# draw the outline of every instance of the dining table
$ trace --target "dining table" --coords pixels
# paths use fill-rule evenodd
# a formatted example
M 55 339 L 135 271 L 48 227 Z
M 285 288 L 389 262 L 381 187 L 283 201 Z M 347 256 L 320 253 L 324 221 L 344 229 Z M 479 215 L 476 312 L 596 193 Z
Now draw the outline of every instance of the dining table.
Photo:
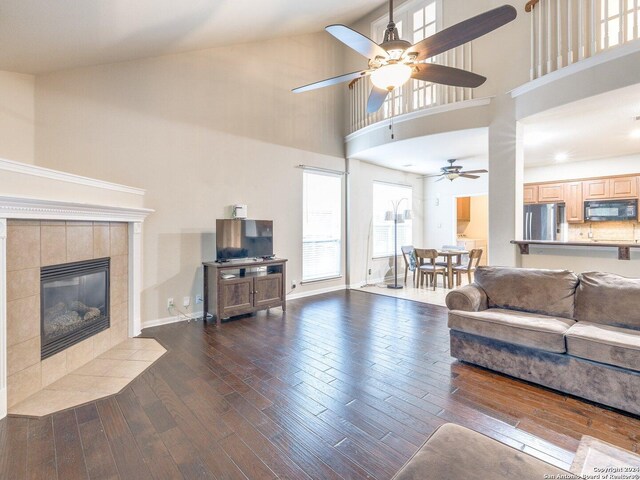
M 456 265 L 460 264 L 462 256 L 470 254 L 468 250 L 448 250 L 438 249 L 438 256 L 446 258 L 447 266 L 447 288 L 452 290 L 453 286 L 453 265 L 454 267 L 453 259 L 456 258 Z

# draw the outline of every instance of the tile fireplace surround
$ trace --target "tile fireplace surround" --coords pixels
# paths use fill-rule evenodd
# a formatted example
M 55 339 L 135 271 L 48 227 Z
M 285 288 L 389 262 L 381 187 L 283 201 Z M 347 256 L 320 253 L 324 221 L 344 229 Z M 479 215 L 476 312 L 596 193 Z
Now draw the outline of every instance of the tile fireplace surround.
M 144 219 L 153 211 L 143 208 L 144 191 L 133 188 L 0 159 L 0 191 L 16 196 L 0 196 L 0 419 L 6 416 L 8 407 L 16 404 L 99 356 L 112 347 L 140 333 L 140 314 L 142 227 Z M 40 347 L 40 267 L 106 257 L 110 257 L 110 327 L 42 361 Z
M 6 260 L 7 272 L 7 389 L 9 408 L 88 362 L 126 339 L 128 335 L 128 223 L 102 222 L 7 220 Z M 110 280 L 110 328 L 79 342 L 44 360 L 40 360 L 41 340 L 40 321 L 40 267 L 106 257 L 111 257 Z

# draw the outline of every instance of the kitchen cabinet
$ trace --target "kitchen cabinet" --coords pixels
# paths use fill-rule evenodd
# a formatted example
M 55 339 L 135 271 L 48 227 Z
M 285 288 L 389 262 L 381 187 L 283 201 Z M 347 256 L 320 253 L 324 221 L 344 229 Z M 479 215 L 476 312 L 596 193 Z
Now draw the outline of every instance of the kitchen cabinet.
M 591 200 L 606 199 L 610 198 L 610 179 L 594 179 L 592 180 L 587 180 L 583 182 L 583 200 Z
M 638 177 L 621 177 L 617 178 L 611 178 L 609 187 L 610 193 L 610 198 L 632 198 L 638 196 Z
M 564 185 L 565 192 L 564 193 L 566 222 L 570 223 L 583 223 L 584 221 L 583 183 L 584 182 L 569 182 Z
M 470 203 L 470 197 L 457 197 L 457 221 L 463 221 L 468 222 L 471 220 Z
M 537 203 L 560 203 L 564 201 L 564 183 L 555 183 L 553 184 L 540 184 L 538 187 L 538 198 Z
M 538 203 L 538 185 L 524 185 L 524 203 L 529 204 Z

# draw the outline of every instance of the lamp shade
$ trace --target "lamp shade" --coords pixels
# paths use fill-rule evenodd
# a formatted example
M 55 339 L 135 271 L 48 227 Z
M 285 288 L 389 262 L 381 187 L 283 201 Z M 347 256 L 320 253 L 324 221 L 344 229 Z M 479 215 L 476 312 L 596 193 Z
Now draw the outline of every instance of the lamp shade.
M 385 221 L 394 221 L 395 219 L 394 212 L 392 211 L 387 211 L 385 214 Z
M 412 73 L 412 69 L 408 65 L 396 63 L 398 64 L 391 64 L 380 67 L 371 74 L 371 82 L 377 87 L 384 90 L 392 90 L 402 85 L 408 81 Z

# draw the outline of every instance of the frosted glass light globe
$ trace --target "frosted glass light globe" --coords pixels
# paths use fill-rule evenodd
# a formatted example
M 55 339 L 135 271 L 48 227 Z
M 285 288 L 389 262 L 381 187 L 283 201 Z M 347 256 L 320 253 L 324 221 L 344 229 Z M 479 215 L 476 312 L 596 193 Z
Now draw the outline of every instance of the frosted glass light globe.
M 410 66 L 403 64 L 390 64 L 381 67 L 374 71 L 371 76 L 372 83 L 378 88 L 385 90 L 391 90 L 400 86 L 407 82 L 411 76 L 412 70 Z

